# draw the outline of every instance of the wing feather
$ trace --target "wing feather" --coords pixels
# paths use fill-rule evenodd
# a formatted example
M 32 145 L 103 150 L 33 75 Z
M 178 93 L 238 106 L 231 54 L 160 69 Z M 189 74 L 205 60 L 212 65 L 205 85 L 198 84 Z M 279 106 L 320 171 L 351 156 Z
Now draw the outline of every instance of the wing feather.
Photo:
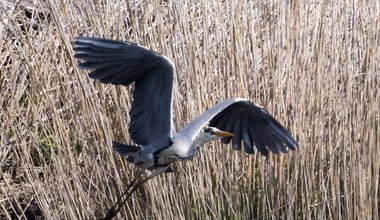
M 232 136 L 232 145 L 233 149 L 238 150 L 242 149 L 241 148 L 242 140 L 242 130 L 240 128 L 243 121 L 236 121 L 235 122 L 234 117 L 229 117 L 231 122 L 233 123 L 228 129 L 226 126 L 226 129 L 233 130 L 234 132 L 234 136 Z M 230 129 L 231 128 L 233 129 Z
M 268 156 L 268 151 L 262 139 L 261 134 L 259 128 L 256 124 L 252 124 L 252 126 L 251 127 L 253 136 L 251 136 L 253 139 L 253 143 L 256 147 L 259 152 L 263 155 L 266 156 Z

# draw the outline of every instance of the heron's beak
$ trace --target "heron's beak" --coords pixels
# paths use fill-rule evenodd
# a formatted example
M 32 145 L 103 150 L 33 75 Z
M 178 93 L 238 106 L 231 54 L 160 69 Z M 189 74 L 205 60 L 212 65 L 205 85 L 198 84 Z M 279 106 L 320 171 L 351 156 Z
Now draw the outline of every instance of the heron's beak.
M 235 134 L 229 132 L 223 131 L 216 131 L 215 134 L 222 137 L 231 137 Z

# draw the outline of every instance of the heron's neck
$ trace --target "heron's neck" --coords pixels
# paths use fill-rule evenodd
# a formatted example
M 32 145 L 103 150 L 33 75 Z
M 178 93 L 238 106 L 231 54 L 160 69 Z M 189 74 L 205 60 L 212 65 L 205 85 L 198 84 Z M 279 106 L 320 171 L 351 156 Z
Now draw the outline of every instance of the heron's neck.
M 193 142 L 192 146 L 197 148 L 197 149 L 201 147 L 204 143 L 209 142 L 215 140 L 216 140 L 216 138 L 212 138 L 208 135 L 205 133 L 201 133 L 201 134 L 197 136 Z

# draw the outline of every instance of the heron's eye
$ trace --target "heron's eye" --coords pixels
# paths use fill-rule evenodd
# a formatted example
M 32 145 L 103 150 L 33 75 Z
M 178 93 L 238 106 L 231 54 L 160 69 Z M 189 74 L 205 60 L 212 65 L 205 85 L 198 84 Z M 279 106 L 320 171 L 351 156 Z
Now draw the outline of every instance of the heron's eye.
M 205 134 L 206 133 L 210 133 L 212 131 L 211 127 L 208 127 L 204 129 Z

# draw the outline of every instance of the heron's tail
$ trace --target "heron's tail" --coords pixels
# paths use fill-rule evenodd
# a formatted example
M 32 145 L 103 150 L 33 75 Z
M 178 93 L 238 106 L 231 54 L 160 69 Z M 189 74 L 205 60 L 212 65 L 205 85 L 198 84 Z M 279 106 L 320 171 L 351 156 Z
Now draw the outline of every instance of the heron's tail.
M 143 161 L 136 159 L 136 157 L 139 158 L 138 152 L 141 148 L 142 147 L 131 145 L 127 145 L 119 143 L 113 141 L 112 143 L 114 150 L 118 152 L 120 155 L 127 156 L 125 157 L 128 162 L 135 164 L 135 165 L 140 167 L 144 165 Z M 169 166 L 168 167 L 165 171 L 165 173 L 170 173 L 175 171 Z M 149 170 L 151 171 L 161 167 L 159 166 L 155 166 L 147 169 Z
M 115 151 L 116 151 L 121 155 L 127 155 L 136 153 L 140 148 L 139 146 L 129 145 L 127 145 L 119 143 L 113 141 L 112 144 L 113 147 Z

